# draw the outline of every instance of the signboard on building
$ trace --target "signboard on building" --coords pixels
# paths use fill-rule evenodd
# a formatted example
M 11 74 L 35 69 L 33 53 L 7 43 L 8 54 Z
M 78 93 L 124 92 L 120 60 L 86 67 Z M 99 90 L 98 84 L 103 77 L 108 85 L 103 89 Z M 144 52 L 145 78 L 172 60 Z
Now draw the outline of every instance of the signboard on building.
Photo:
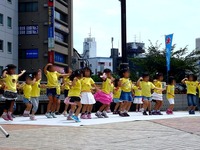
M 53 64 L 54 62 L 54 51 L 49 51 L 48 54 L 48 62 Z
M 37 35 L 39 31 L 38 29 L 38 25 L 25 25 L 23 26 L 19 26 L 19 35 Z
M 54 23 L 54 0 L 49 0 L 48 3 L 48 8 L 49 6 L 48 11 L 48 18 L 49 16 L 48 21 L 48 49 L 50 50 L 54 49 L 54 43 L 55 45 L 54 38 L 54 34 L 55 30 Z
M 63 54 L 55 52 L 54 59 L 55 62 L 62 63 L 66 63 L 66 56 Z
M 26 51 L 26 58 L 29 59 L 34 59 L 38 58 L 38 49 L 29 49 L 27 50 Z

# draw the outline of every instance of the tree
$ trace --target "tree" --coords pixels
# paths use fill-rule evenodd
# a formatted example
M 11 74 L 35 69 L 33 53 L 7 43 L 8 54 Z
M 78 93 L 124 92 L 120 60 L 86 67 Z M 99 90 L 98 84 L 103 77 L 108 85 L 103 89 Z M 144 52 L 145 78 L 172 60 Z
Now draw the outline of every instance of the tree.
M 131 58 L 132 63 L 133 61 L 134 67 L 132 68 L 132 72 L 133 76 L 137 76 L 136 72 L 140 74 L 140 76 L 142 72 L 149 72 L 152 78 L 156 73 L 157 72 L 162 72 L 165 76 L 165 78 L 167 74 L 166 67 L 166 54 L 165 49 L 162 49 L 160 43 L 159 45 L 157 41 L 154 46 L 150 40 L 150 46 L 147 48 L 146 53 L 146 57 L 144 58 Z M 177 80 L 177 82 L 179 82 L 184 78 L 186 74 L 191 73 L 195 74 L 197 75 L 199 71 L 199 65 L 198 61 L 200 57 L 200 52 L 196 50 L 193 50 L 190 54 L 187 46 L 178 50 L 175 50 L 176 45 L 172 45 L 171 64 L 171 69 L 169 73 L 169 75 L 174 75 Z

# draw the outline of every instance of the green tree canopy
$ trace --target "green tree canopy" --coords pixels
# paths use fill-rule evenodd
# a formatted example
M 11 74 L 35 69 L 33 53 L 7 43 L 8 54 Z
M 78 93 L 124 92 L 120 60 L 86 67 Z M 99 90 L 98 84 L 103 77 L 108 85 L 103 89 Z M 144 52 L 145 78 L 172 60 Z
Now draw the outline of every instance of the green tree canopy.
M 134 77 L 138 76 L 138 72 L 141 76 L 142 72 L 149 72 L 152 78 L 156 73 L 156 72 L 160 72 L 164 74 L 166 78 L 167 73 L 166 68 L 166 54 L 165 49 L 162 49 L 160 43 L 159 45 L 157 41 L 154 45 L 150 40 L 150 45 L 147 49 L 145 55 L 147 56 L 144 58 L 131 58 L 132 63 L 133 61 L 134 67 L 131 69 L 133 70 L 132 75 Z M 187 46 L 186 46 L 177 50 L 175 49 L 176 45 L 172 45 L 171 64 L 171 69 L 169 73 L 169 75 L 173 75 L 177 80 L 177 82 L 179 82 L 184 78 L 186 74 L 191 73 L 198 75 L 199 69 L 199 63 L 198 63 L 200 56 L 200 52 L 196 50 L 191 51 L 190 53 Z

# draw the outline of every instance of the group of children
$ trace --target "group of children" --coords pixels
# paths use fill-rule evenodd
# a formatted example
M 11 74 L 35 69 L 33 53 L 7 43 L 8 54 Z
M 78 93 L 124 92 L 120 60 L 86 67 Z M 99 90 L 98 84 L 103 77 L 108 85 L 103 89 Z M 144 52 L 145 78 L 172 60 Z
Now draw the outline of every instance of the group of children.
M 136 112 L 143 110 L 143 115 L 162 115 L 160 110 L 163 104 L 163 91 L 166 90 L 167 99 L 170 105 L 166 112 L 168 114 L 173 114 L 175 91 L 175 79 L 169 76 L 168 85 L 163 85 L 163 73 L 157 73 L 154 82 L 149 82 L 150 78 L 148 73 L 144 73 L 135 84 L 130 79 L 130 72 L 128 68 L 125 68 L 120 71 L 120 78 L 115 80 L 110 69 L 105 69 L 103 73 L 100 77 L 102 80 L 102 87 L 99 89 L 91 77 L 92 72 L 88 66 L 83 69 L 73 71 L 67 66 L 62 74 L 57 72 L 55 66 L 51 64 L 47 64 L 44 68 L 44 73 L 47 78 L 47 84 L 45 85 L 40 84 L 42 76 L 42 70 L 39 70 L 26 77 L 26 82 L 18 85 L 18 78 L 24 74 L 25 70 L 17 75 L 15 72 L 16 66 L 12 65 L 8 65 L 6 69 L 3 71 L 2 75 L 4 83 L 1 85 L 4 89 L 3 97 L 5 100 L 5 105 L 2 117 L 5 120 L 13 120 L 12 114 L 15 101 L 17 98 L 17 89 L 23 90 L 24 96 L 23 101 L 26 106 L 23 116 L 28 117 L 32 120 L 36 120 L 35 115 L 38 109 L 39 104 L 40 90 L 42 88 L 46 88 L 46 92 L 49 99 L 45 116 L 48 118 L 56 118 L 57 113 L 59 115 L 60 101 L 59 99 L 62 87 L 64 90 L 65 102 L 65 108 L 63 115 L 69 120 L 74 120 L 80 123 L 79 114 L 81 119 L 92 119 L 91 114 L 94 105 L 97 101 L 102 104 L 95 115 L 99 118 L 108 118 L 107 112 L 110 110 L 111 101 L 115 103 L 113 114 L 117 114 L 122 117 L 130 117 L 128 113 L 131 107 L 132 103 L 136 104 Z M 182 81 L 187 87 L 187 94 L 189 110 L 189 114 L 194 114 L 196 106 L 196 90 L 199 84 L 196 80 L 195 82 L 192 75 Z M 152 103 L 151 105 L 152 100 L 156 102 L 153 110 L 151 109 Z M 62 77 L 62 82 L 59 81 Z M 70 105 L 70 110 L 68 110 Z

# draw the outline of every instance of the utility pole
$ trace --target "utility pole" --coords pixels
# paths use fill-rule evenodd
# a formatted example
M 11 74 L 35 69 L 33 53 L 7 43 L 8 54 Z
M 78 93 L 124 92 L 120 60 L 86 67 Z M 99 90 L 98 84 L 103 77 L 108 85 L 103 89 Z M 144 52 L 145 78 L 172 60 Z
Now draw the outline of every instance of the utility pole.
M 127 68 L 128 68 L 128 63 L 127 54 L 127 50 L 126 46 L 127 42 L 127 38 L 126 23 L 126 0 L 120 0 L 121 4 L 121 37 L 122 41 L 121 39 L 122 53 L 122 64 L 120 64 L 120 69 Z

